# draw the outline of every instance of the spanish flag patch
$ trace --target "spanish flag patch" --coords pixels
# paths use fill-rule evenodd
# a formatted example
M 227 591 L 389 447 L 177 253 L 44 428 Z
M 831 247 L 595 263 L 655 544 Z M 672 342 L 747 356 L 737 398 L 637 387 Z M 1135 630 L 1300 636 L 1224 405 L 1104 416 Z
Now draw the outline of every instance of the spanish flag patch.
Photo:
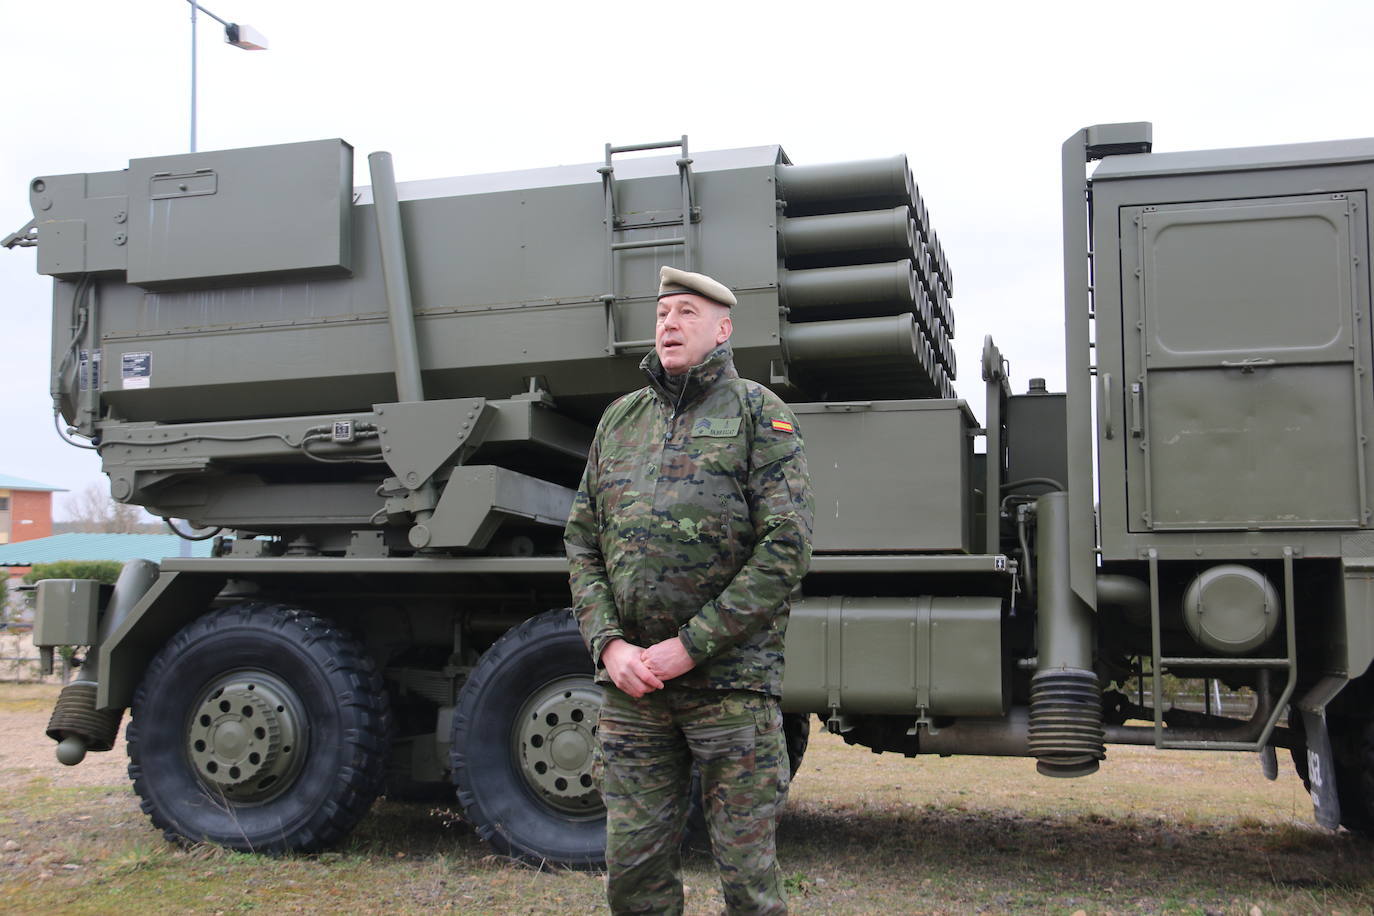
M 795 433 L 794 425 L 790 422 L 779 419 L 774 419 L 770 422 L 773 430 L 789 433 Z

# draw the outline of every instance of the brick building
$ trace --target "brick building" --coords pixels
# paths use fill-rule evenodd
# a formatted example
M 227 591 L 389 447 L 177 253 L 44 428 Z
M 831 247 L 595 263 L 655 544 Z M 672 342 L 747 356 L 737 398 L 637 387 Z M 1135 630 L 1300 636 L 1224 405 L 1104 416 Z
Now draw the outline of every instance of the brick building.
M 63 488 L 55 487 L 0 473 L 0 544 L 8 544 L 52 536 L 52 496 L 54 492 L 66 492 Z

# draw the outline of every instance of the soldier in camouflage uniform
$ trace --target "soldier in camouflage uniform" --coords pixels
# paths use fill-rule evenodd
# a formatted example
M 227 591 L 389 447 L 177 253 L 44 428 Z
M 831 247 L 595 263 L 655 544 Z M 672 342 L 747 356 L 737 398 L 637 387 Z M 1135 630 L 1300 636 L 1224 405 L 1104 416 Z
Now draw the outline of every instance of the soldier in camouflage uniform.
M 725 286 L 705 276 L 663 267 L 654 350 L 641 364 L 651 384 L 611 404 L 599 425 L 565 534 L 577 617 L 606 691 L 598 728 L 608 822 L 608 896 L 613 913 L 671 913 L 683 910 L 678 848 L 687 812 L 691 765 L 700 770 L 706 818 L 729 913 L 786 913 L 786 903 L 774 851 L 776 816 L 790 776 L 779 705 L 789 596 L 809 566 L 813 503 L 797 419 L 780 399 L 761 385 L 737 377 L 728 340 L 735 297 Z

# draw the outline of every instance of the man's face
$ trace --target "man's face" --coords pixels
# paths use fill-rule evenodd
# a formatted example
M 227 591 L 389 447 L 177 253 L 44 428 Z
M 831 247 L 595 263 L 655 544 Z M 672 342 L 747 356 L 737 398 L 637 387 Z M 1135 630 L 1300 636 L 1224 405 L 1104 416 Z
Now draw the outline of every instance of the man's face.
M 658 300 L 655 336 L 655 348 L 661 364 L 668 375 L 680 375 L 702 362 L 711 351 L 730 337 L 732 326 L 729 308 L 698 295 L 683 293 L 666 296 Z

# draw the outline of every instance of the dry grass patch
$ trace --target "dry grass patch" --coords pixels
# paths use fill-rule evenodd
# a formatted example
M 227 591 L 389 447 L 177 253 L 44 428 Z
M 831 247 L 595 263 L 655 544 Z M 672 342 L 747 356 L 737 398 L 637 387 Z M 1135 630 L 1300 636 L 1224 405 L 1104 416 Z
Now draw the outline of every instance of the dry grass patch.
M 1347 834 L 1329 834 L 1311 823 L 1310 801 L 1291 771 L 1272 783 L 1262 779 L 1255 756 L 1112 747 L 1100 773 L 1073 781 L 1038 777 L 1031 761 L 1017 759 L 880 757 L 845 745 L 832 735 L 816 737 L 796 783 L 780 840 L 786 864 L 803 893 L 800 905 L 835 913 L 927 912 L 1243 913 L 1365 913 L 1374 908 L 1374 845 Z
M 34 681 L 32 682 L 12 682 L 0 684 L 0 714 L 15 713 L 50 713 L 61 687 L 52 684 Z
M 1100 774 L 1066 782 L 1037 776 L 1030 760 L 878 756 L 817 731 L 779 832 L 779 850 L 795 913 L 1217 913 L 1366 913 L 1374 909 L 1374 845 L 1347 834 L 1329 834 L 1311 825 L 1310 804 L 1289 767 L 1273 784 L 1262 779 L 1254 756 L 1113 748 Z M 18 743 L 0 741 L 0 767 L 9 788 L 0 798 L 0 912 L 337 913 L 508 913 L 569 914 L 603 912 L 601 875 L 529 869 L 493 856 L 451 809 L 380 802 L 342 849 L 320 855 L 271 858 L 169 844 L 146 822 L 123 775 L 123 751 L 95 756 L 73 770 L 56 765 L 42 730 L 55 687 L 0 685 L 0 732 Z M 706 854 L 693 851 L 685 862 L 689 914 L 718 914 L 721 906 L 712 864 Z

